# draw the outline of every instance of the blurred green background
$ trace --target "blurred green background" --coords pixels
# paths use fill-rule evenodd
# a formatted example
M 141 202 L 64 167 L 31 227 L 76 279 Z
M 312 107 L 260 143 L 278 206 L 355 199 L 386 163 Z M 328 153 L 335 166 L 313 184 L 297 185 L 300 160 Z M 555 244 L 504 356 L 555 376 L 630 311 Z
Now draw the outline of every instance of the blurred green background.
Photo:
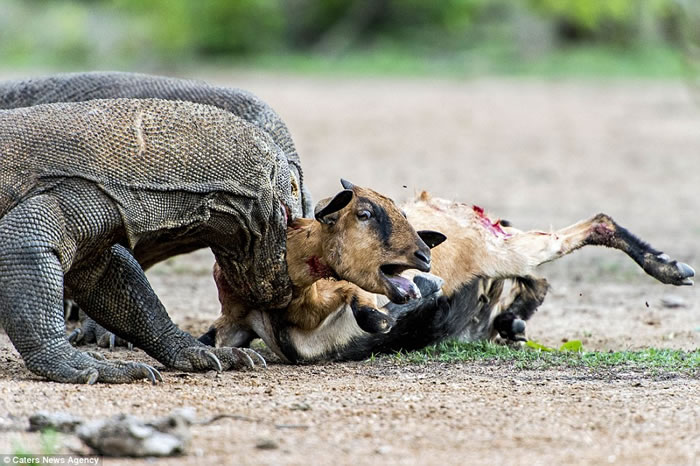
M 313 72 L 433 74 L 468 76 L 483 74 L 516 75 L 584 75 L 673 77 L 682 75 L 695 59 L 700 29 L 698 0 L 226 0 L 0 0 L 0 66 L 4 69 L 42 68 L 65 69 L 98 69 L 185 70 L 198 66 L 270 68 Z

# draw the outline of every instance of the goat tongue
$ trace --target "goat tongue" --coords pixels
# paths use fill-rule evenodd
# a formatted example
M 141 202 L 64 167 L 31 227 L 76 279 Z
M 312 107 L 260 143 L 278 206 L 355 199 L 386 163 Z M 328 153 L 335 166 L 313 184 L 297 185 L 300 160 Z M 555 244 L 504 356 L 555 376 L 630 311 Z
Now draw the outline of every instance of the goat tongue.
M 387 278 L 390 283 L 404 296 L 410 299 L 421 299 L 421 293 L 419 289 L 412 280 L 406 278 L 399 275 L 395 275 L 393 276 L 388 276 Z

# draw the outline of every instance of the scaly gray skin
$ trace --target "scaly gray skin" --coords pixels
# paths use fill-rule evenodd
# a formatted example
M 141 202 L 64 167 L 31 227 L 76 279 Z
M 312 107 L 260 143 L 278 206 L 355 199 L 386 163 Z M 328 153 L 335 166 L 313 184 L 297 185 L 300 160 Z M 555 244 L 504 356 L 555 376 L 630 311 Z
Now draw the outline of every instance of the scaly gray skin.
M 304 183 L 300 159 L 288 129 L 284 122 L 270 106 L 252 93 L 241 89 L 213 86 L 200 81 L 122 72 L 88 72 L 55 75 L 21 80 L 0 82 L 0 109 L 8 109 L 49 103 L 85 101 L 95 99 L 122 98 L 154 98 L 185 101 L 215 106 L 228 111 L 248 121 L 268 133 L 272 139 L 283 151 L 289 163 L 292 176 L 292 192 L 295 201 L 290 207 L 292 218 L 302 216 L 310 218 L 313 216 L 313 206 L 311 197 Z
M 118 98 L 155 98 L 186 101 L 216 106 L 232 113 L 248 121 L 268 133 L 273 140 L 283 151 L 289 163 L 293 202 L 289 205 L 292 219 L 302 216 L 311 217 L 313 213 L 312 199 L 304 183 L 300 159 L 288 129 L 277 113 L 266 103 L 250 92 L 240 89 L 213 86 L 201 81 L 187 80 L 169 77 L 120 72 L 88 72 L 64 74 L 20 80 L 0 82 L 0 109 L 8 109 L 49 103 L 85 101 L 95 99 Z M 191 245 L 143 241 L 135 247 L 133 254 L 144 270 L 161 261 L 174 255 L 190 252 L 203 246 L 196 243 Z M 112 348 L 116 345 L 127 345 L 126 341 L 106 332 L 104 328 L 88 318 L 71 334 L 70 341 L 74 343 L 87 343 L 96 342 L 99 346 Z
M 63 286 L 86 312 L 104 327 L 141 348 L 164 365 L 182 370 L 226 369 L 253 365 L 245 351 L 229 348 L 209 349 L 173 324 L 131 252 L 144 244 L 165 244 L 174 255 L 179 247 L 210 246 L 226 277 L 242 301 L 257 308 L 277 308 L 286 306 L 291 296 L 291 285 L 286 269 L 286 208 L 292 203 L 288 159 L 265 132 L 219 108 L 191 103 L 150 100 L 117 99 L 47 105 L 0 111 L 0 321 L 30 371 L 55 381 L 80 383 L 127 382 L 142 378 L 161 379 L 156 370 L 143 364 L 103 360 L 74 349 L 65 338 L 63 316 Z

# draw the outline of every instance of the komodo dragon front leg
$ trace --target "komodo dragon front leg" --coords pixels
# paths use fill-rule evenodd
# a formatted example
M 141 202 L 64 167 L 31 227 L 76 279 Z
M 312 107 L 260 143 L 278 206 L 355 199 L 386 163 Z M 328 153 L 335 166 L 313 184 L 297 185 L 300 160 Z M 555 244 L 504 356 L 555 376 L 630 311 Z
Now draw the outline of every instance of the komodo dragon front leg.
M 109 199 L 81 183 L 64 183 L 50 192 L 25 199 L 0 218 L 0 274 L 3 278 L 3 285 L 0 289 L 0 321 L 30 371 L 56 381 L 75 383 L 124 383 L 145 378 L 155 382 L 162 379 L 158 371 L 146 364 L 104 360 L 99 356 L 78 351 L 69 344 L 64 335 L 63 304 L 64 286 L 69 289 L 76 300 L 97 321 L 117 334 L 135 342 L 149 354 L 167 366 L 183 370 L 226 369 L 254 365 L 249 356 L 243 351 L 227 348 L 211 350 L 175 326 L 148 283 L 141 268 L 126 248 L 120 245 L 108 246 L 119 236 L 123 227 L 120 215 Z
M 64 273 L 69 269 L 77 252 L 77 245 L 70 236 L 66 228 L 65 219 L 57 201 L 49 196 L 41 195 L 27 200 L 16 206 L 0 220 L 0 274 L 3 278 L 4 286 L 0 288 L 0 322 L 24 360 L 28 369 L 35 373 L 56 381 L 76 383 L 94 383 L 98 381 L 117 383 L 147 378 L 154 382 L 160 378 L 160 374 L 150 366 L 139 363 L 101 360 L 92 355 L 78 351 L 67 342 L 64 335 L 63 306 Z
M 245 350 L 228 347 L 211 349 L 177 327 L 169 317 L 164 307 L 149 284 L 143 271 L 131 253 L 122 245 L 114 245 L 91 263 L 90 267 L 72 274 L 66 283 L 79 305 L 97 322 L 127 341 L 132 342 L 166 366 L 188 371 L 217 370 L 235 369 L 255 366 Z

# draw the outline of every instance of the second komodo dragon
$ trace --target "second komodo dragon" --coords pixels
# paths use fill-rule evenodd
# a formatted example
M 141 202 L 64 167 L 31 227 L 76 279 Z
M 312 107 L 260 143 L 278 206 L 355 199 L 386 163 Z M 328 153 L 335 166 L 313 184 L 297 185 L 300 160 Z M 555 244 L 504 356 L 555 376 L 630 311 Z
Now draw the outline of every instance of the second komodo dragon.
M 165 244 L 158 254 L 177 254 L 179 250 L 210 246 L 230 285 L 244 302 L 262 309 L 284 307 L 292 296 L 285 260 L 286 226 L 292 200 L 288 160 L 267 133 L 226 111 L 207 105 L 150 99 L 119 99 L 47 105 L 0 111 L 0 321 L 30 371 L 55 381 L 80 383 L 127 382 L 147 377 L 155 382 L 161 375 L 145 364 L 103 360 L 73 348 L 65 338 L 63 312 L 64 289 L 99 324 L 133 342 L 164 365 L 182 370 L 228 369 L 250 364 L 250 359 L 243 349 L 206 347 L 173 324 L 131 252 L 141 244 Z

